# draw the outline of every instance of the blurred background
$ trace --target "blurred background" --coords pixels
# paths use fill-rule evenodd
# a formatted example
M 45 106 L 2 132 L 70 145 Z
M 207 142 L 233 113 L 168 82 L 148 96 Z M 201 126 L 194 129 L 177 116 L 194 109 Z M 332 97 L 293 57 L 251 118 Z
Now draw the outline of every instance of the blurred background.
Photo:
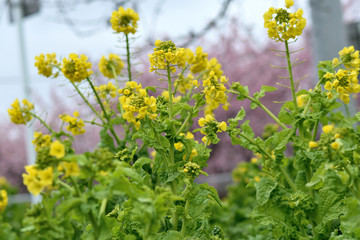
M 90 113 L 83 106 L 65 79 L 47 79 L 37 74 L 37 70 L 34 66 L 34 57 L 42 53 L 56 53 L 59 58 L 67 57 L 69 53 L 86 54 L 93 63 L 94 71 L 101 56 L 110 53 L 123 54 L 124 41 L 113 34 L 109 22 L 112 11 L 117 10 L 119 6 L 130 7 L 140 14 L 139 30 L 134 36 L 132 47 L 136 71 L 140 73 L 135 80 L 144 84 L 156 84 L 156 76 L 148 73 L 148 66 L 147 54 L 152 50 L 155 39 L 172 40 L 178 46 L 194 49 L 199 46 L 212 57 L 216 57 L 222 65 L 224 73 L 231 82 L 238 81 L 242 84 L 248 85 L 251 92 L 258 91 L 262 85 L 276 86 L 279 90 L 264 97 L 264 104 L 277 114 L 281 105 L 276 102 L 287 101 L 291 92 L 278 84 L 288 84 L 277 76 L 285 76 L 286 72 L 270 66 L 285 66 L 284 59 L 275 56 L 273 49 L 283 50 L 283 45 L 268 39 L 262 16 L 269 7 L 284 7 L 284 0 L 122 0 L 0 0 L 0 90 L 0 175 L 25 192 L 21 175 L 24 171 L 24 166 L 34 160 L 34 154 L 31 143 L 33 131 L 41 129 L 35 122 L 30 129 L 10 123 L 7 113 L 10 104 L 17 98 L 21 99 L 26 97 L 35 103 L 36 110 L 48 121 L 55 125 L 59 114 L 80 110 L 82 116 Z M 291 47 L 294 50 L 303 49 L 292 56 L 304 62 L 294 69 L 295 78 L 299 80 L 299 88 L 312 88 L 317 80 L 316 75 L 316 65 L 319 60 L 329 60 L 337 56 L 338 51 L 347 45 L 354 45 L 356 49 L 360 49 L 360 0 L 297 0 L 292 9 L 303 8 L 307 24 L 303 34 Z M 231 171 L 240 161 L 247 161 L 253 156 L 239 146 L 231 146 L 230 140 L 223 134 L 221 143 L 210 147 L 213 149 L 206 171 L 211 175 L 205 180 L 214 185 L 224 186 L 231 181 Z M 98 140 L 98 131 L 96 127 L 89 126 L 85 135 L 76 137 L 76 151 L 80 153 L 91 150 L 96 147 Z M 248 112 L 247 118 L 257 135 L 262 136 L 265 124 L 273 122 L 259 108 Z M 233 102 L 231 110 L 224 112 L 218 111 L 215 115 L 219 121 L 235 116 L 241 106 L 250 111 L 249 101 L 239 103 Z M 358 103 L 352 101 L 351 111 L 358 111 Z

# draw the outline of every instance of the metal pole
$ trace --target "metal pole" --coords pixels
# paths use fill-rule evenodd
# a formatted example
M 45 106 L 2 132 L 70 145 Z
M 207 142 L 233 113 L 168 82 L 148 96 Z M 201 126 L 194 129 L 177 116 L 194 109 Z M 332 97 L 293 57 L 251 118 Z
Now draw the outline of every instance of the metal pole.
M 14 13 L 17 25 L 18 34 L 18 38 L 20 58 L 21 73 L 23 89 L 24 97 L 31 102 L 32 100 L 30 84 L 26 58 L 26 50 L 24 37 L 23 26 L 23 4 L 21 0 L 15 0 L 12 4 L 15 13 Z M 33 146 L 31 140 L 33 137 L 33 129 L 32 125 L 26 127 L 25 138 L 26 155 L 27 159 L 27 165 L 31 165 L 35 164 L 36 154 Z M 41 200 L 41 196 L 35 196 L 31 195 L 31 203 L 35 203 Z

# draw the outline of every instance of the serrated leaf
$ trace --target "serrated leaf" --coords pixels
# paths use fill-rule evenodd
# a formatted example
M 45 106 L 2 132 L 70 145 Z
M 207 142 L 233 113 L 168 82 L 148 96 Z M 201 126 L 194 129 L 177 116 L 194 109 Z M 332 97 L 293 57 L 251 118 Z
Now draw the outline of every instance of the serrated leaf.
M 278 116 L 279 119 L 282 123 L 287 124 L 293 124 L 295 121 L 295 117 L 291 113 L 286 110 L 288 109 L 282 108 L 279 113 Z
M 318 168 L 311 178 L 310 182 L 307 183 L 306 186 L 307 187 L 311 189 L 315 189 L 316 190 L 321 188 L 324 186 L 325 178 L 326 171 L 333 168 L 333 164 L 329 163 L 323 162 Z
M 273 190 L 276 188 L 277 184 L 274 180 L 268 177 L 264 177 L 259 181 L 261 182 L 255 183 L 256 193 L 256 199 L 260 205 L 262 205 L 266 203 L 268 201 Z

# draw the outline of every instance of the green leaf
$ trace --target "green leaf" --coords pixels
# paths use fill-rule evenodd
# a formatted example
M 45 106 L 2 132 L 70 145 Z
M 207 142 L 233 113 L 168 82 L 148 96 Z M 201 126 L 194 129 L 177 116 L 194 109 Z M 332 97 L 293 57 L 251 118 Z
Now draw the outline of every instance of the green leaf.
M 272 86 L 268 86 L 264 85 L 261 87 L 261 91 L 266 92 L 270 92 L 275 91 L 278 89 Z
M 155 240 L 183 240 L 183 238 L 180 232 L 174 231 L 168 231 L 166 232 L 157 234 Z
M 318 168 L 311 178 L 310 182 L 307 183 L 306 186 L 307 187 L 311 189 L 315 189 L 315 190 L 319 189 L 323 187 L 325 183 L 325 176 L 326 172 L 330 169 L 333 169 L 333 164 L 329 163 L 323 162 Z
M 149 86 L 145 87 L 145 88 L 147 92 L 148 94 L 150 90 L 151 91 L 155 93 L 156 93 L 156 88 L 151 86 Z
M 272 192 L 276 187 L 277 185 L 277 183 L 273 181 L 274 180 L 268 177 L 264 177 L 259 181 L 261 182 L 255 183 L 256 193 L 256 199 L 260 205 L 262 205 L 266 203 L 269 199 Z
M 279 150 L 285 150 L 286 146 L 293 134 L 293 129 L 285 129 L 280 132 L 277 132 L 272 136 L 265 141 L 266 146 L 272 148 L 270 149 Z
M 356 119 L 359 121 L 360 121 L 360 112 L 359 112 L 355 114 Z
M 341 215 L 344 213 L 345 207 L 342 200 L 340 195 L 328 189 L 321 189 L 319 192 L 319 199 L 317 203 L 318 207 L 316 212 L 317 220 L 318 224 L 315 229 L 317 232 L 325 234 L 333 231 L 336 226 L 337 225 L 333 226 L 333 220 L 339 220 Z
M 279 113 L 278 116 L 279 119 L 282 123 L 287 124 L 293 124 L 295 122 L 295 118 L 286 108 L 282 108 Z
M 241 126 L 241 128 L 243 132 L 248 138 L 252 139 L 256 136 L 255 135 L 250 125 L 249 126 L 250 121 L 248 120 L 244 122 Z
M 349 198 L 347 199 L 346 200 L 346 208 L 345 215 L 341 217 L 341 224 L 340 228 L 343 233 L 351 236 L 355 238 L 356 239 L 360 239 L 360 217 L 359 219 L 360 213 L 360 202 L 355 198 Z

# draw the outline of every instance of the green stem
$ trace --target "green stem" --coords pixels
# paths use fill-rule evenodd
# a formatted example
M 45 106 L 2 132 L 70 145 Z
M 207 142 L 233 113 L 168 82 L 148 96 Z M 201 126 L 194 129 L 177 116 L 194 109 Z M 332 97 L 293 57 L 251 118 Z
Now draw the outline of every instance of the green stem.
M 73 85 L 77 92 L 81 97 L 84 101 L 91 109 L 103 123 L 105 123 L 104 119 L 102 117 L 99 113 L 89 102 L 86 98 L 81 92 L 77 86 L 76 85 L 76 84 L 70 81 L 72 85 Z
M 131 67 L 130 58 L 130 54 L 129 41 L 128 34 L 125 34 L 126 39 L 126 43 L 127 57 L 127 65 L 128 73 L 129 81 L 132 81 Z
M 287 129 L 286 125 L 283 124 L 270 110 L 259 101 L 253 98 L 248 95 L 244 95 L 244 97 L 250 100 L 256 104 L 266 112 L 270 117 L 284 129 Z M 227 91 L 227 92 L 235 94 L 239 94 L 238 92 L 230 90 Z
M 259 151 L 267 157 L 272 161 L 275 162 L 275 159 L 261 147 L 255 142 L 243 133 L 239 133 L 240 136 L 244 138 L 259 149 Z M 280 166 L 278 167 L 282 174 L 285 179 L 285 180 L 295 193 L 297 191 L 295 186 L 292 180 L 288 174 L 285 169 Z
M 103 124 L 97 123 L 93 121 L 88 121 L 84 120 L 83 122 L 85 123 L 89 123 L 93 125 L 97 125 L 98 126 L 103 127 Z
M 42 125 L 44 125 L 47 130 L 52 134 L 54 135 L 55 133 L 52 129 L 47 123 L 46 125 L 46 122 L 37 115 L 35 113 L 29 112 L 30 116 L 31 114 L 32 116 L 40 121 Z
M 106 198 L 104 198 L 101 203 L 99 214 L 99 221 L 101 217 L 105 212 L 106 207 L 108 199 Z
M 116 88 L 119 89 L 120 89 L 120 87 L 116 72 L 115 68 L 112 64 L 111 66 L 112 72 L 115 80 Z M 118 96 L 118 91 L 116 91 L 117 93 Z
M 344 106 L 347 118 L 351 118 L 349 117 L 351 116 L 348 104 L 344 103 Z
M 312 141 L 315 141 L 316 139 L 318 128 L 320 120 L 318 118 L 315 123 L 315 125 L 312 137 Z
M 100 234 L 100 230 L 98 224 L 97 224 L 94 216 L 92 212 L 91 211 L 87 214 L 89 215 L 89 219 L 94 229 L 94 233 L 95 239 L 99 239 Z
M 184 238 L 186 234 L 186 224 L 189 208 L 189 201 L 187 198 L 185 206 L 185 211 L 183 219 L 182 227 L 181 232 L 181 236 Z
M 76 182 L 72 177 L 72 176 L 67 177 L 71 180 L 70 181 L 73 185 L 75 189 L 77 197 L 78 196 L 82 195 L 81 194 L 81 192 Z
M 284 129 L 288 129 L 287 128 L 274 114 L 259 101 L 247 95 L 245 97 L 254 102 L 255 103 L 265 111 L 268 115 Z
M 192 117 L 193 113 L 193 111 L 197 109 L 201 101 L 197 101 L 192 111 L 190 111 L 187 117 L 180 128 L 178 130 L 175 135 L 175 137 L 179 135 L 184 129 Z M 205 93 L 203 93 L 200 99 L 202 99 L 204 97 Z
M 172 119 L 173 115 L 172 117 L 172 84 L 171 73 L 169 63 L 167 65 L 167 71 L 168 85 L 169 101 L 169 119 Z
M 75 190 L 72 188 L 72 187 L 65 183 L 61 181 L 58 182 L 58 183 L 72 192 Z
M 293 77 L 291 61 L 290 57 L 290 53 L 288 45 L 288 42 L 285 40 L 286 53 L 288 69 L 290 82 L 291 86 L 291 90 L 294 104 L 296 111 L 298 108 L 296 98 L 294 82 Z
M 109 129 L 116 141 L 118 145 L 120 145 L 120 141 L 116 133 L 113 128 L 113 127 L 110 123 L 110 118 L 106 111 L 102 102 L 94 86 L 89 78 L 87 78 L 87 80 L 90 86 L 94 93 L 97 100 L 100 105 L 101 108 L 108 123 Z

